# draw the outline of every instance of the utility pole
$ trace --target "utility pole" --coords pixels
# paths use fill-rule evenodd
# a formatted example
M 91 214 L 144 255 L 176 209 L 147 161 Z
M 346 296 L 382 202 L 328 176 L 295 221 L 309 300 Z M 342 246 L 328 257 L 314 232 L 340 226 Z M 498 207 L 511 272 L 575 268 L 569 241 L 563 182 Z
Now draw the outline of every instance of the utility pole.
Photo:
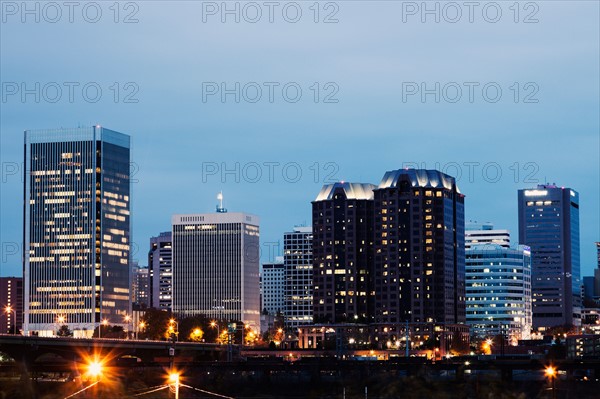
M 409 356 L 409 323 L 407 319 L 406 321 L 405 340 L 406 347 L 405 350 L 405 357 L 408 358 Z

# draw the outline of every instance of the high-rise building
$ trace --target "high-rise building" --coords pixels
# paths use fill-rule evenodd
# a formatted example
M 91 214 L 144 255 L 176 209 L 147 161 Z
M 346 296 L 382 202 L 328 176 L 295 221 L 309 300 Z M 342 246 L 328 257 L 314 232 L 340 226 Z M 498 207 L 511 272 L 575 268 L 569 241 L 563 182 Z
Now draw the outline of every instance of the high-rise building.
M 161 232 L 159 236 L 150 238 L 150 250 L 148 254 L 148 261 L 150 277 L 150 306 L 157 309 L 166 310 L 170 310 L 172 302 L 172 236 L 171 232 Z
M 186 317 L 201 314 L 213 319 L 241 321 L 258 329 L 260 325 L 259 270 L 259 217 L 243 213 L 227 213 L 222 211 L 217 213 L 205 214 L 173 215 L 172 220 L 172 238 L 173 274 L 172 278 L 173 296 L 172 309 L 175 314 Z
M 150 282 L 149 275 L 149 271 L 148 267 L 144 266 L 139 266 L 136 262 L 132 262 L 132 302 L 135 306 L 144 308 L 150 306 L 150 301 L 149 288 Z
M 377 186 L 370 184 L 340 182 L 338 183 L 325 185 L 312 203 L 313 217 L 313 244 L 314 322 L 321 323 L 369 322 L 373 312 L 373 289 L 371 284 L 373 265 L 373 226 L 374 210 L 373 191 Z
M 580 268 L 579 207 L 579 195 L 573 189 L 548 185 L 539 185 L 534 189 L 523 189 L 518 191 L 519 231 L 519 243 L 531 247 L 532 257 L 533 324 L 535 328 L 544 328 L 562 325 L 580 325 L 581 289 Z
M 286 327 L 293 328 L 303 325 L 312 323 L 313 319 L 313 275 L 312 252 L 312 227 L 295 227 L 293 231 L 284 233 L 284 275 L 285 279 L 284 286 L 284 311 Z
M 23 279 L 20 277 L 0 277 L 0 334 L 19 334 L 22 327 L 23 313 Z
M 386 331 L 390 324 L 408 322 L 414 323 L 461 324 L 465 322 L 465 246 L 464 195 L 459 191 L 454 178 L 435 170 L 400 169 L 386 172 L 379 186 L 374 190 L 375 212 L 375 259 L 374 264 L 375 320 Z
M 596 285 L 595 276 L 584 276 L 582 279 L 582 291 L 583 307 L 590 307 L 591 301 L 595 301 L 596 291 L 595 287 Z
M 465 237 L 465 246 L 467 250 L 473 245 L 484 244 L 497 244 L 505 248 L 510 248 L 510 234 L 508 230 L 503 230 L 493 229 L 493 225 L 490 223 L 485 223 L 481 224 L 473 221 L 466 222 Z
M 262 307 L 261 310 L 271 315 L 276 315 L 284 312 L 284 285 L 285 279 L 284 274 L 284 265 L 283 256 L 281 259 L 274 262 L 264 263 L 261 268 Z
M 89 336 L 103 319 L 112 324 L 124 324 L 123 318 L 130 313 L 130 136 L 98 126 L 87 128 L 30 131 L 25 132 L 24 235 L 24 334 L 53 335 L 59 324 L 67 324 L 76 336 Z
M 590 276 L 582 277 L 582 297 L 584 301 L 583 307 L 589 307 L 593 305 L 595 307 L 600 305 L 600 242 L 596 242 L 597 252 L 598 261 L 597 266 L 594 270 L 594 275 Z
M 497 243 L 481 243 L 470 246 L 466 251 L 466 317 L 467 323 L 471 328 L 471 334 L 482 338 L 502 335 L 515 341 L 519 339 L 530 339 L 530 333 L 532 325 L 531 263 L 531 254 L 529 248 L 521 245 L 516 248 L 507 248 Z

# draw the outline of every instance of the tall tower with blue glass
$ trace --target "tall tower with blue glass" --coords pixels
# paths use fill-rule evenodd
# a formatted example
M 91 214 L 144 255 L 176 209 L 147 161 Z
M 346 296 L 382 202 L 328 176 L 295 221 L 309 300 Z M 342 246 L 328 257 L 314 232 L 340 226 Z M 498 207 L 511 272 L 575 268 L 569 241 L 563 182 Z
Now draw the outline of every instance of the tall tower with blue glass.
M 581 320 L 580 238 L 579 233 L 579 194 L 573 189 L 548 185 L 539 185 L 534 189 L 523 189 L 518 191 L 519 232 L 519 243 L 530 246 L 532 257 L 532 286 L 533 324 L 534 328 L 545 328 L 563 325 L 579 325 Z
M 66 324 L 76 336 L 90 336 L 103 320 L 110 324 L 124 324 L 124 318 L 130 311 L 130 136 L 97 126 L 87 128 L 26 131 L 24 147 L 25 170 L 24 193 L 24 241 L 23 263 L 25 308 L 24 327 L 25 334 L 54 335 L 61 325 Z

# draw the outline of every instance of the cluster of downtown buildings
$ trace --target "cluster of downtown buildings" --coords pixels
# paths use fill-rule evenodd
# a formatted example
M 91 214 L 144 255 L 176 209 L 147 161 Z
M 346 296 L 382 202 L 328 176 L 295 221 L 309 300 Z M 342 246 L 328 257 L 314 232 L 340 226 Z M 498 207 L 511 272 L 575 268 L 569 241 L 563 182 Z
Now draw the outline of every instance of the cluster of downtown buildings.
M 404 336 L 421 337 L 440 331 L 485 337 L 501 334 L 514 339 L 529 339 L 531 331 L 582 323 L 582 297 L 600 297 L 600 274 L 583 284 L 580 277 L 579 200 L 577 191 L 549 184 L 518 191 L 519 240 L 487 223 L 465 222 L 465 199 L 452 176 L 433 170 L 400 169 L 386 172 L 379 184 L 341 182 L 324 186 L 312 202 L 312 227 L 294 227 L 283 235 L 283 257 L 260 265 L 260 220 L 254 215 L 227 211 L 220 202 L 215 213 L 173 215 L 171 230 L 150 239 L 147 268 L 131 264 L 130 138 L 126 135 L 98 126 L 89 128 L 25 131 L 24 237 L 23 278 L 3 278 L 15 287 L 1 290 L 0 303 L 23 309 L 16 317 L 4 313 L 3 329 L 19 328 L 24 334 L 55 335 L 58 317 L 78 336 L 89 336 L 102 321 L 122 326 L 137 304 L 161 309 L 182 317 L 201 314 L 213 319 L 239 321 L 265 332 L 279 316 L 290 332 L 306 332 L 346 326 L 363 329 L 369 341 L 383 347 L 400 343 Z M 300 345 L 314 348 L 317 337 Z

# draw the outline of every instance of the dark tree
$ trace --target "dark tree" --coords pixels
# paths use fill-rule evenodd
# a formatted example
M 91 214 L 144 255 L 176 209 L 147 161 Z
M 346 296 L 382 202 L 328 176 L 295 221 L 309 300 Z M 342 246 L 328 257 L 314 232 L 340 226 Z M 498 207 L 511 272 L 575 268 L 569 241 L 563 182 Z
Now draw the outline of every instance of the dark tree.
M 141 319 L 145 327 L 140 329 L 139 336 L 140 339 L 164 340 L 165 336 L 171 316 L 169 312 L 153 308 L 149 308 Z
M 73 336 L 73 334 L 67 325 L 62 325 L 57 331 L 57 336 L 62 337 L 69 337 Z

